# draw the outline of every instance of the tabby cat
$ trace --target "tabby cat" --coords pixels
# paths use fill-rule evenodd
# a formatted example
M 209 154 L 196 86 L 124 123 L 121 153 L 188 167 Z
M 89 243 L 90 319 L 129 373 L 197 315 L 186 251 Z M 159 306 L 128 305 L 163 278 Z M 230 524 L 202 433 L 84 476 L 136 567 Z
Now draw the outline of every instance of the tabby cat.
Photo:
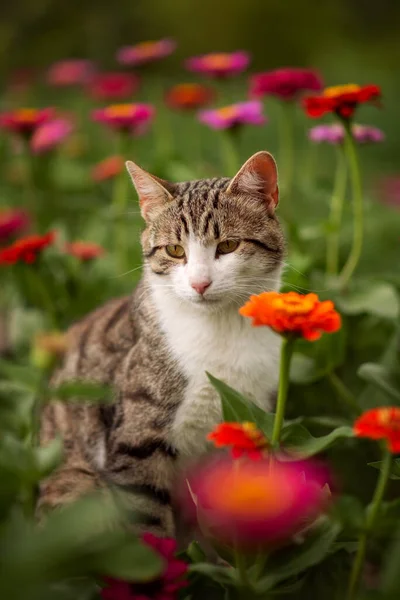
M 141 212 L 146 224 L 142 237 L 144 275 L 131 296 L 112 300 L 73 326 L 69 332 L 69 347 L 62 367 L 53 379 L 55 384 L 78 378 L 112 385 L 116 395 L 113 405 L 90 405 L 55 402 L 46 406 L 42 416 L 41 443 L 46 445 L 59 433 L 64 439 L 66 457 L 63 466 L 42 484 L 40 504 L 52 508 L 103 485 L 129 492 L 134 509 L 148 527 L 158 534 L 173 535 L 175 530 L 171 496 L 174 474 L 182 459 L 198 455 L 206 449 L 206 435 L 221 418 L 220 400 L 207 379 L 206 370 L 239 390 L 265 409 L 270 409 L 278 377 L 279 337 L 267 328 L 253 328 L 248 320 L 238 315 L 238 309 L 252 293 L 279 289 L 284 251 L 283 233 L 274 212 L 278 203 L 277 169 L 273 156 L 263 151 L 255 154 L 245 163 L 234 178 L 213 178 L 174 184 L 150 175 L 132 162 L 126 164 L 139 197 Z

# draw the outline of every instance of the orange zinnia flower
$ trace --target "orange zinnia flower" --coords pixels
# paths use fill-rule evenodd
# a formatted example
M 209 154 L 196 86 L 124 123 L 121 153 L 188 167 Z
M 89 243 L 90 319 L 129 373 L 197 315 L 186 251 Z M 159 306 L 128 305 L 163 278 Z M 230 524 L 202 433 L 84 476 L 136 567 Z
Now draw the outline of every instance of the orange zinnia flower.
M 381 94 L 380 87 L 375 85 L 360 86 L 355 84 L 348 84 L 346 85 L 336 86 L 325 88 L 321 95 L 311 96 L 304 98 L 303 103 L 304 108 L 308 116 L 315 118 L 330 112 L 336 113 L 342 119 L 347 120 L 351 118 L 359 104 L 370 102 L 379 98 Z
M 93 242 L 79 241 L 80 240 L 72 242 L 66 244 L 66 252 L 71 255 L 83 261 L 88 261 L 98 257 L 104 254 L 105 250 L 101 246 Z
M 228 423 L 224 422 L 216 427 L 207 437 L 208 440 L 213 441 L 216 447 L 232 446 L 231 452 L 233 458 L 238 458 L 244 455 L 256 460 L 262 457 L 264 451 L 268 448 L 269 444 L 267 439 L 261 431 L 257 429 L 256 425 L 250 422 L 238 423 Z
M 50 232 L 42 236 L 34 235 L 19 239 L 9 246 L 0 251 L 0 264 L 14 264 L 20 262 L 28 264 L 34 263 L 44 248 L 45 248 L 53 243 L 55 239 L 55 232 Z
M 124 161 L 123 157 L 118 155 L 114 155 L 106 158 L 99 162 L 92 168 L 91 175 L 92 179 L 96 182 L 99 182 L 114 178 L 122 172 L 124 167 Z
M 366 411 L 355 422 L 353 428 L 355 435 L 359 437 L 365 437 L 376 440 L 382 439 L 385 440 L 390 451 L 394 453 L 400 453 L 400 408 L 396 407 L 381 407 Z
M 312 293 L 306 295 L 302 295 L 295 292 L 284 293 L 272 292 L 265 292 L 258 295 L 251 296 L 249 301 L 239 309 L 239 313 L 244 316 L 251 317 L 253 326 L 268 326 L 280 334 L 287 335 L 293 334 L 311 341 L 318 340 L 323 332 L 333 333 L 341 327 L 341 319 L 331 301 L 320 301 L 317 295 Z
M 210 88 L 201 84 L 193 83 L 182 83 L 174 86 L 167 91 L 165 98 L 167 105 L 174 109 L 190 110 L 197 109 L 210 103 L 214 97 L 214 91 Z

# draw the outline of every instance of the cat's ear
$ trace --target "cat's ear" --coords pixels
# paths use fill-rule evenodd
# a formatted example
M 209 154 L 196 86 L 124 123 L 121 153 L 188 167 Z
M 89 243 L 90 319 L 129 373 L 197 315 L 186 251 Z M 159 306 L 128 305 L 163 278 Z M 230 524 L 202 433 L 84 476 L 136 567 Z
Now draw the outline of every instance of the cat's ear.
M 272 155 L 265 151 L 260 151 L 249 158 L 244 164 L 232 180 L 228 186 L 227 193 L 238 195 L 241 194 L 255 197 L 260 200 L 264 201 L 271 212 L 274 211 L 279 201 L 278 176 L 276 163 Z
M 173 184 L 170 183 L 150 174 L 131 161 L 127 161 L 125 164 L 130 175 L 139 198 L 139 204 L 143 218 L 147 221 L 151 220 L 164 208 L 165 204 L 173 199 Z

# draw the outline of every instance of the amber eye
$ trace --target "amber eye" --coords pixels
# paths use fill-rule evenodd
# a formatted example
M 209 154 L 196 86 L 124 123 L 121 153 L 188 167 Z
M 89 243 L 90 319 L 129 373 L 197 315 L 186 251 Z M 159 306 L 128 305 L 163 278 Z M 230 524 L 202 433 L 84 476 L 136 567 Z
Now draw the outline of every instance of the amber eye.
M 239 244 L 239 242 L 234 240 L 225 240 L 227 241 L 220 242 L 217 247 L 217 254 L 227 254 L 233 252 L 238 248 Z
M 169 245 L 165 247 L 165 248 L 168 255 L 175 258 L 182 258 L 185 256 L 185 252 L 184 248 L 180 245 Z

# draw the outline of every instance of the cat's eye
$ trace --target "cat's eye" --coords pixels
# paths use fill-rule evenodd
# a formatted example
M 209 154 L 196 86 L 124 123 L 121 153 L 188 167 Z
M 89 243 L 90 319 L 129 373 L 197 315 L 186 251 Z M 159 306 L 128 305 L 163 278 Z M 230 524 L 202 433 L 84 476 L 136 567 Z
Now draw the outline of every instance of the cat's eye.
M 167 245 L 165 248 L 168 255 L 175 258 L 182 258 L 185 256 L 185 252 L 184 248 L 180 245 Z
M 239 244 L 239 242 L 234 240 L 227 240 L 220 242 L 217 247 L 217 254 L 228 254 L 233 252 L 238 248 Z

